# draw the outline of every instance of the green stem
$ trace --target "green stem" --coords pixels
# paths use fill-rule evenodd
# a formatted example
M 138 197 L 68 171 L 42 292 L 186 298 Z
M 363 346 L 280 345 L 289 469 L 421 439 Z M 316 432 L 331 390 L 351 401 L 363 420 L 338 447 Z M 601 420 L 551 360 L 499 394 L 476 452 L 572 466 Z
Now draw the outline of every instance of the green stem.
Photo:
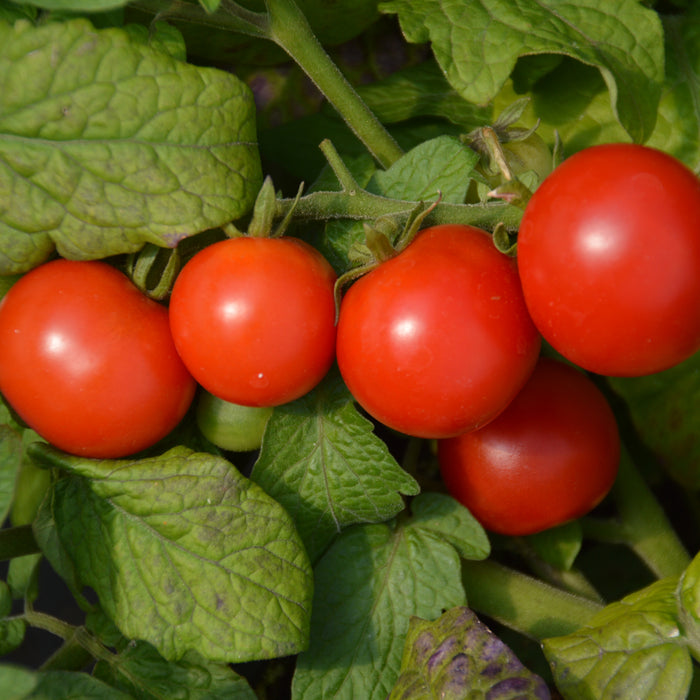
M 46 664 L 51 663 L 51 667 L 58 668 L 60 663 L 68 663 L 72 665 L 79 663 L 84 664 L 84 660 L 88 660 L 88 656 L 94 659 L 107 661 L 111 663 L 114 655 L 99 642 L 86 628 L 81 626 L 77 627 L 51 615 L 28 608 L 22 616 L 30 626 L 44 630 L 63 639 L 65 643 L 55 656 L 48 660 Z M 85 653 L 77 651 L 75 647 L 81 647 Z
M 285 51 L 302 69 L 339 113 L 346 123 L 382 167 L 387 168 L 403 155 L 402 150 L 331 59 L 314 34 L 305 17 L 293 0 L 265 0 L 268 13 L 257 13 L 246 9 L 231 0 L 223 0 L 217 12 L 208 14 L 198 5 L 180 0 L 136 0 L 130 6 L 160 18 L 180 20 L 196 24 L 245 34 L 273 41 Z
M 402 150 L 357 93 L 325 51 L 311 29 L 306 19 L 293 0 L 265 0 L 270 20 L 270 38 L 288 53 L 316 85 L 326 98 L 336 109 L 352 130 L 382 167 L 387 168 L 403 155 Z
M 618 477 L 612 493 L 618 509 L 623 539 L 658 578 L 680 575 L 690 563 L 690 556 L 680 540 L 655 496 L 635 466 L 627 450 L 623 449 Z
M 8 560 L 17 557 L 25 555 L 38 553 L 41 551 L 34 537 L 31 525 L 24 525 L 20 526 L 0 529 L 0 561 Z
M 408 217 L 421 202 L 397 200 L 370 193 L 365 190 L 360 189 L 355 191 L 319 191 L 301 197 L 296 203 L 294 214 L 295 220 L 323 220 L 344 218 L 360 220 L 371 220 L 384 216 Z M 519 208 L 503 203 L 473 204 L 455 204 L 440 202 L 425 219 L 426 226 L 446 223 L 467 224 L 491 230 L 498 222 L 503 222 L 509 230 L 516 230 L 523 213 Z M 283 217 L 294 203 L 293 199 L 279 199 L 277 203 L 277 217 Z
M 463 561 L 463 578 L 469 606 L 476 612 L 492 618 L 512 629 L 536 640 L 572 633 L 588 622 L 592 616 L 602 609 L 603 605 L 588 598 L 574 595 L 498 563 L 488 560 L 479 562 Z
M 261 38 L 269 38 L 269 26 L 267 14 L 250 11 L 234 3 L 222 2 L 219 9 L 216 13 L 207 13 L 200 5 L 182 0 L 135 0 L 128 5 L 137 10 L 153 15 L 155 20 L 174 20 L 211 28 L 244 34 Z

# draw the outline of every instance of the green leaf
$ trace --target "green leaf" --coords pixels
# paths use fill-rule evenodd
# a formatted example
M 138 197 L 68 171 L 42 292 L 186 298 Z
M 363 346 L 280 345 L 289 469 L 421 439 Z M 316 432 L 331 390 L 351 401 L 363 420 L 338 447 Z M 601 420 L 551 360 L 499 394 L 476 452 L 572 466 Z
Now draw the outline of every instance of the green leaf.
M 54 514 L 55 491 L 51 489 L 40 506 L 32 526 L 34 537 L 42 553 L 46 558 L 53 569 L 64 581 L 80 606 L 87 610 L 91 607 L 81 592 L 81 584 L 74 565 L 69 553 L 61 542 Z
M 26 626 L 24 619 L 20 618 L 10 618 L 8 619 L 0 619 L 0 655 L 4 656 L 16 650 L 24 641 Z
M 220 0 L 200 0 L 200 3 L 205 10 L 209 13 L 215 12 L 218 8 L 220 4 Z
M 461 607 L 450 609 L 434 622 L 415 617 L 411 619 L 403 654 L 400 676 L 390 695 L 388 700 L 422 700 L 426 698 L 443 698 L 447 700 L 458 700 L 469 697 L 480 697 L 517 700 L 521 698 L 550 699 L 550 692 L 542 678 L 528 671 L 509 648 L 482 623 L 470 609 Z
M 19 19 L 34 21 L 38 15 L 36 7 L 29 5 L 23 5 L 13 2 L 2 2 L 0 5 L 0 21 L 4 21 L 12 23 Z
M 700 486 L 700 414 L 697 409 L 700 398 L 700 352 L 686 361 L 668 370 L 643 377 L 633 378 L 608 378 L 609 385 L 625 402 L 635 428 L 642 440 L 658 458 L 661 464 L 671 477 L 688 489 L 697 490 Z
M 562 0 L 517 0 L 507 3 L 496 0 L 472 0 L 456 3 L 445 0 L 387 0 L 379 5 L 381 11 L 398 14 L 404 36 L 413 43 L 431 42 L 435 57 L 452 85 L 469 103 L 486 104 L 496 95 L 514 69 L 518 57 L 536 54 L 563 54 L 597 68 L 606 82 L 613 108 L 620 122 L 635 141 L 643 142 L 653 130 L 663 77 L 663 33 L 658 15 L 635 0 L 621 0 L 613 5 L 607 0 L 587 0 L 573 4 Z
M 15 430 L 9 425 L 0 423 L 0 523 L 4 522 L 10 510 L 14 496 L 16 478 L 23 460 L 23 449 L 21 433 Z
M 311 642 L 308 650 L 300 655 L 292 687 L 292 698 L 331 697 L 341 699 L 385 700 L 399 674 L 403 645 L 411 615 L 434 620 L 444 609 L 466 604 L 465 596 L 461 581 L 460 559 L 454 547 L 419 525 L 406 522 L 358 526 L 344 530 L 315 567 L 316 591 L 312 615 Z
M 37 599 L 39 592 L 39 585 L 38 581 L 39 565 L 42 559 L 41 554 L 31 554 L 13 558 L 9 563 L 8 567 L 7 582 L 12 591 L 13 598 L 32 602 Z
M 358 92 L 364 101 L 382 122 L 388 124 L 400 122 L 419 117 L 442 117 L 459 126 L 467 132 L 490 123 L 493 113 L 491 107 L 476 105 L 466 101 L 447 81 L 437 64 L 431 60 L 426 62 L 397 71 L 384 79 L 358 88 Z
M 360 523 L 374 523 L 389 520 L 405 507 L 400 494 L 412 495 L 418 493 L 418 485 L 394 460 L 385 444 L 372 432 L 372 424 L 357 412 L 351 396 L 335 371 L 311 393 L 292 403 L 276 408 L 267 426 L 260 455 L 250 475 L 267 493 L 281 503 L 293 517 L 312 560 L 316 559 L 336 534 L 350 525 Z
M 128 32 L 131 38 L 142 44 L 176 59 L 184 62 L 187 58 L 187 49 L 183 36 L 177 29 L 166 22 L 162 21 L 155 21 L 147 27 L 135 24 L 129 24 L 123 27 L 124 31 Z
M 75 698 L 82 700 L 130 700 L 130 696 L 115 688 L 111 687 L 100 680 L 85 673 L 66 671 L 50 671 L 36 674 L 37 682 L 34 690 L 23 696 L 24 700 L 65 700 Z
M 253 98 L 248 88 L 230 73 L 186 64 L 147 46 L 121 29 L 96 30 L 85 19 L 34 27 L 23 21 L 11 26 L 0 23 L 0 81 L 4 87 L 0 105 L 0 217 L 0 274 L 25 271 L 45 260 L 55 248 L 64 258 L 89 259 L 138 250 L 147 242 L 173 248 L 183 237 L 221 225 L 248 212 L 262 179 L 256 143 Z
M 370 192 L 393 198 L 411 201 L 435 201 L 439 191 L 442 195 L 442 201 L 449 203 L 464 203 L 471 173 L 478 160 L 478 155 L 455 138 L 450 136 L 441 136 L 422 143 L 411 150 L 385 171 L 380 170 L 375 173 L 367 188 Z
M 15 650 L 23 642 L 26 626 L 24 620 L 20 618 L 14 618 L 8 619 L 11 609 L 13 596 L 10 588 L 5 581 L 0 580 L 0 655 L 5 655 Z
M 423 493 L 420 497 L 413 500 L 411 504 L 411 525 L 452 545 L 458 552 L 462 558 L 470 560 L 481 560 L 488 557 L 491 550 L 489 540 L 483 528 L 467 509 L 450 496 L 438 493 Z
M 81 13 L 102 12 L 124 6 L 129 0 L 12 0 L 21 4 L 29 4 L 40 8 L 57 12 L 70 12 Z
M 688 641 L 690 649 L 696 660 L 700 659 L 700 553 L 693 560 L 681 577 L 677 592 L 679 617 L 685 637 Z
M 453 136 L 441 135 L 424 141 L 410 150 L 387 170 L 375 170 L 364 185 L 362 178 L 359 183 L 371 193 L 397 199 L 431 202 L 437 200 L 439 193 L 443 202 L 457 204 L 464 203 L 474 168 L 478 161 L 479 156 Z M 328 254 L 336 271 L 342 273 L 354 266 L 347 253 L 354 247 L 365 243 L 365 230 L 362 222 L 343 220 L 328 221 L 318 247 Z M 365 176 L 370 174 L 365 170 Z
M 599 72 L 593 67 L 565 57 L 556 68 L 542 78 L 533 86 L 531 106 L 532 112 L 528 107 L 525 118 L 531 123 L 541 119 L 538 131 L 550 144 L 554 143 L 556 132 L 562 140 L 564 157 L 596 143 L 629 141 L 629 137 L 620 124 L 611 107 L 609 95 L 604 81 Z M 497 100 L 509 103 L 517 96 L 512 90 L 512 86 L 507 86 Z
M 670 153 L 697 171 L 700 167 L 700 101 L 697 97 L 700 93 L 700 5 L 694 2 L 683 16 L 669 16 L 664 19 L 664 26 L 666 38 L 666 75 L 656 127 L 647 144 Z
M 136 700 L 151 700 L 155 697 L 162 698 L 174 698 L 185 697 L 189 700 L 255 700 L 255 694 L 245 679 L 234 672 L 228 665 L 212 663 L 192 652 L 175 662 L 167 662 L 150 644 L 138 642 L 128 646 L 108 663 L 100 660 L 95 667 L 94 676 L 127 693 Z
M 9 664 L 0 664 L 0 696 L 5 700 L 25 700 L 37 685 L 39 678 L 37 673 L 21 666 Z
M 585 626 L 573 634 L 544 640 L 543 649 L 552 668 L 557 687 L 568 700 L 609 700 L 622 697 L 643 700 L 654 698 L 686 698 L 692 675 L 692 660 L 678 625 L 675 594 L 677 580 L 672 578 L 659 581 L 606 607 Z
M 289 516 L 279 505 L 222 458 L 177 446 L 160 457 L 139 460 L 93 461 L 64 455 L 46 447 L 34 457 L 59 465 L 70 473 L 54 485 L 53 514 L 61 545 L 72 560 L 81 584 L 92 587 L 105 611 L 127 638 L 150 641 L 167 660 L 177 659 L 190 650 L 196 650 L 212 661 L 233 662 L 289 655 L 300 651 L 307 644 L 312 584 L 309 560 Z
M 272 42 L 264 39 L 258 39 L 238 33 L 231 25 L 226 8 L 220 8 L 214 15 L 212 23 L 195 22 L 177 19 L 177 6 L 172 6 L 168 15 L 168 22 L 173 24 L 184 34 L 190 55 L 197 58 L 197 62 L 207 61 L 215 63 L 230 59 L 238 65 L 247 65 L 257 67 L 282 63 L 290 59 L 286 53 Z M 295 0 L 297 4 L 307 19 L 314 34 L 324 46 L 341 44 L 358 35 L 374 23 L 378 16 L 376 0 Z M 266 12 L 265 0 L 244 0 L 240 5 L 256 12 Z M 139 14 L 137 7 L 129 7 L 129 15 L 148 25 L 154 14 Z M 200 3 L 205 11 L 221 3 L 216 0 L 202 0 Z M 302 97 L 296 94 L 295 99 Z
M 566 571 L 571 569 L 581 549 L 583 537 L 580 521 L 576 520 L 532 535 L 527 536 L 526 540 L 539 556 L 547 563 L 559 569 Z

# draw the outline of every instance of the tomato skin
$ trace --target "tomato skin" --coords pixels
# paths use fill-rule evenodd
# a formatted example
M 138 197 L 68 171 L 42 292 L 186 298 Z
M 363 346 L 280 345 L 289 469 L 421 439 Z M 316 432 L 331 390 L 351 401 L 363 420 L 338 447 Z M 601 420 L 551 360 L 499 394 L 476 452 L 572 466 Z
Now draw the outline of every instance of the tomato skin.
M 460 225 L 442 225 L 422 230 L 408 247 L 358 280 L 347 291 L 339 311 L 337 358 L 342 376 L 357 402 L 378 421 L 402 433 L 425 438 L 444 438 L 479 427 L 494 418 L 511 401 L 535 367 L 541 340 L 526 310 L 514 261 L 496 250 L 489 234 L 477 228 Z
M 197 400 L 196 415 L 197 424 L 202 434 L 213 444 L 222 449 L 239 452 L 256 450 L 261 447 L 263 436 L 268 422 L 273 411 L 273 407 L 255 407 L 243 406 L 225 401 L 202 389 Z
M 558 361 L 542 357 L 522 391 L 498 417 L 482 429 L 438 442 L 438 454 L 443 480 L 452 496 L 463 504 L 487 530 L 506 535 L 528 535 L 559 525 L 584 515 L 601 502 L 614 483 L 619 464 L 620 440 L 615 418 L 605 398 L 592 381 L 577 369 Z
M 580 151 L 563 162 L 538 188 L 526 207 L 518 237 L 518 261 L 525 298 L 532 317 L 545 339 L 567 359 L 593 372 L 611 376 L 637 376 L 655 373 L 679 363 L 700 349 L 700 180 L 689 169 L 669 155 L 647 147 L 629 144 L 607 144 Z
M 286 403 L 307 394 L 323 377 L 333 363 L 335 347 L 335 273 L 329 264 L 316 250 L 299 239 L 240 237 L 217 242 L 196 254 L 183 268 L 175 282 L 170 302 L 171 328 L 177 349 L 190 372 L 207 391 L 228 402 L 248 406 L 268 407 Z
M 54 446 L 76 455 L 99 458 L 119 458 L 149 447 L 170 432 L 184 416 L 194 396 L 196 384 L 179 359 L 170 334 L 167 309 L 140 292 L 125 275 L 106 263 L 57 260 L 39 266 L 22 277 L 0 302 L 0 392 L 29 426 Z

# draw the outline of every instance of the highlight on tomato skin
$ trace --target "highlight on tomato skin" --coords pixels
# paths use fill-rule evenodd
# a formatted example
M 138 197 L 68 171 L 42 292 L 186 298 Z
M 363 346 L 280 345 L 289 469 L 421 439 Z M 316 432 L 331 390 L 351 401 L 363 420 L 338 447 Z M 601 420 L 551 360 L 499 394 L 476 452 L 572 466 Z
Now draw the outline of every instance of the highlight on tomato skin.
M 338 325 L 337 360 L 341 374 L 355 400 L 376 420 L 401 433 L 423 438 L 442 438 L 480 427 L 498 415 L 520 390 L 536 365 L 541 339 L 526 309 L 514 260 L 496 250 L 490 235 L 481 229 L 464 225 L 441 225 L 423 229 L 407 247 L 353 283 L 341 301 Z
M 216 397 L 241 406 L 270 407 L 287 403 L 303 396 L 316 386 L 329 370 L 335 357 L 335 271 L 318 251 L 299 239 L 287 236 L 277 238 L 242 236 L 221 241 L 205 247 L 186 263 L 175 281 L 170 300 L 170 324 L 176 347 L 183 361 L 200 385 Z
M 42 437 L 63 451 L 92 458 L 122 458 L 151 446 L 174 429 L 186 413 L 194 397 L 196 383 L 179 358 L 170 333 L 167 309 L 141 292 L 122 272 L 102 261 L 72 261 L 57 259 L 33 269 L 14 284 L 0 303 L 0 392 L 21 418 Z
M 518 234 L 517 257 L 525 299 L 534 322 L 546 340 L 565 358 L 592 372 L 609 376 L 643 376 L 673 367 L 700 350 L 700 196 L 700 180 L 692 170 L 665 152 L 635 144 L 618 143 L 593 146 L 573 154 L 555 169 L 536 190 L 526 206 Z
M 577 368 L 556 360 L 542 357 L 524 388 L 500 416 L 482 429 L 438 442 L 438 456 L 443 480 L 450 494 L 469 509 L 472 514 L 486 529 L 499 534 L 515 536 L 533 534 L 573 520 L 586 514 L 599 504 L 609 492 L 616 478 L 620 456 L 620 438 L 615 417 L 603 394 L 589 378 Z

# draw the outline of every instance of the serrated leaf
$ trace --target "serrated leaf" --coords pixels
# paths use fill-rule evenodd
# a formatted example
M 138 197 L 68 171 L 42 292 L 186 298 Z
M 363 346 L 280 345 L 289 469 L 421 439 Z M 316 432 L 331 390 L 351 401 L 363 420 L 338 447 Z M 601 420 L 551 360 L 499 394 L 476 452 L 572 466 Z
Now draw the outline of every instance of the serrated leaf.
M 634 140 L 643 142 L 653 130 L 663 77 L 663 33 L 658 15 L 635 0 L 621 0 L 613 5 L 607 0 L 584 0 L 575 4 L 564 0 L 517 0 L 507 3 L 497 0 L 472 0 L 456 3 L 445 0 L 386 0 L 379 5 L 381 11 L 398 14 L 404 36 L 413 43 L 431 42 L 436 59 L 452 85 L 469 103 L 486 104 L 495 96 L 507 80 L 520 56 L 547 53 L 563 54 L 597 68 L 605 80 L 616 116 Z
M 367 188 L 370 192 L 397 199 L 412 201 L 433 201 L 437 199 L 438 193 L 442 193 L 442 201 L 450 203 L 463 203 L 469 183 L 469 177 L 478 160 L 478 155 L 455 138 L 450 136 L 441 136 L 425 142 L 412 149 L 385 171 L 380 170 L 376 172 L 370 181 Z
M 538 132 L 552 143 L 555 129 L 561 138 L 566 155 L 598 143 L 624 141 L 628 137 L 617 120 L 611 107 L 605 84 L 599 72 L 592 67 L 565 58 L 557 67 L 534 84 L 526 119 L 531 123 L 541 119 Z M 655 128 L 646 143 L 671 154 L 695 170 L 700 166 L 700 103 L 696 100 L 700 88 L 700 41 L 700 5 L 695 4 L 681 16 L 668 16 L 664 18 L 666 66 L 665 75 Z M 507 84 L 496 99 L 496 109 L 513 101 L 517 96 L 511 85 Z
M 404 640 L 411 615 L 431 619 L 440 615 L 444 609 L 465 604 L 459 556 L 453 547 L 418 528 L 392 524 L 366 525 L 349 528 L 340 535 L 315 568 L 316 587 L 309 649 L 300 655 L 292 686 L 292 697 L 296 699 L 321 697 L 341 699 L 385 700 L 399 674 Z
M 489 556 L 491 549 L 487 534 L 482 527 L 465 507 L 449 496 L 438 493 L 424 493 L 411 502 L 411 519 L 408 527 L 418 528 L 437 537 L 451 544 L 458 552 L 462 558 L 470 560 L 482 560 Z
M 372 431 L 372 424 L 358 413 L 354 406 L 352 397 L 336 373 L 332 373 L 313 391 L 301 399 L 277 408 L 267 426 L 260 455 L 250 475 L 266 492 L 284 506 L 294 519 L 312 560 L 316 559 L 336 534 L 350 525 L 360 523 L 374 523 L 389 520 L 405 507 L 401 494 L 412 495 L 418 493 L 418 486 L 414 479 L 401 469 L 389 452 L 387 447 Z
M 460 607 L 449 610 L 434 622 L 415 617 L 411 619 L 403 654 L 400 675 L 388 700 L 422 700 L 426 698 L 443 698 L 447 700 L 458 700 L 469 697 L 481 697 L 503 700 L 527 698 L 547 700 L 551 697 L 548 687 L 542 678 L 530 672 L 507 646 L 486 627 L 469 608 Z
M 0 270 L 2 274 L 25 271 L 45 260 L 55 249 L 66 258 L 89 259 L 138 250 L 147 242 L 173 248 L 181 238 L 225 223 L 248 212 L 262 179 L 256 143 L 253 98 L 248 88 L 231 73 L 182 63 L 132 37 L 131 33 L 118 29 L 96 30 L 86 21 L 80 19 L 34 27 L 28 23 L 0 24 L 0 214 Z
M 47 447 L 35 456 L 69 471 L 53 488 L 53 514 L 61 546 L 71 559 L 81 583 L 94 589 L 104 610 L 126 637 L 151 642 L 168 661 L 195 649 L 212 661 L 231 662 L 282 656 L 298 652 L 307 644 L 312 584 L 309 560 L 289 515 L 257 485 L 242 476 L 230 463 L 220 457 L 177 447 L 158 457 L 136 460 L 97 461 L 65 456 Z
M 255 700 L 256 696 L 247 681 L 236 673 L 227 665 L 213 663 L 192 652 L 176 662 L 167 662 L 150 644 L 139 642 L 130 645 L 109 662 L 99 661 L 93 672 L 96 677 L 121 690 L 136 700 L 151 700 L 155 698 L 186 698 L 190 700 Z
M 365 189 L 374 194 L 414 202 L 434 202 L 440 194 L 442 202 L 459 204 L 464 202 L 474 167 L 478 161 L 478 155 L 453 136 L 442 135 L 427 140 L 411 149 L 387 170 L 375 170 L 366 182 Z M 333 220 L 326 223 L 320 249 L 329 251 L 334 268 L 341 274 L 354 265 L 347 255 L 353 246 L 364 243 L 365 237 L 363 222 L 344 220 Z
M 543 649 L 552 669 L 557 686 L 565 697 L 572 700 L 609 700 L 622 697 L 643 700 L 686 697 L 692 677 L 692 663 L 690 654 L 678 626 L 675 593 L 677 579 L 663 579 L 605 608 L 593 617 L 589 624 L 572 634 L 543 640 Z

